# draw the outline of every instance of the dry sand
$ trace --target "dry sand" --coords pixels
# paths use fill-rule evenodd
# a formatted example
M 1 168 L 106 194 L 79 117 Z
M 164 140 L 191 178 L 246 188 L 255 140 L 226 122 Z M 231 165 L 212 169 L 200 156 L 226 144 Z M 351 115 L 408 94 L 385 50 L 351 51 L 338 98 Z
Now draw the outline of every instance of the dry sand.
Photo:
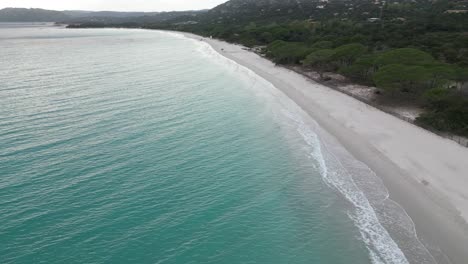
M 275 65 L 271 62 L 240 46 L 212 39 L 202 39 L 224 56 L 248 68 L 271 83 L 290 98 L 332 135 L 357 159 L 368 165 L 384 182 L 390 193 L 390 197 L 404 208 L 415 224 L 419 239 L 427 246 L 439 263 L 449 263 L 468 264 L 468 149 L 452 141 L 441 137 L 383 112 L 344 94 L 326 87 L 290 70 Z M 184 36 L 199 40 L 202 38 L 188 33 Z

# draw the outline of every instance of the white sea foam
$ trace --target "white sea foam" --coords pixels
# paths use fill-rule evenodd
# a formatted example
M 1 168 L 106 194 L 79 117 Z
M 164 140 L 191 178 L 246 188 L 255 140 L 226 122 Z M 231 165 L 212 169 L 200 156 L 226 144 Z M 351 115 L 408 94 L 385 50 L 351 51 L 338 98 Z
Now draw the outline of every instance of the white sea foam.
M 348 214 L 358 227 L 360 231 L 362 238 L 368 248 L 373 263 L 408 263 L 406 257 L 385 228 L 381 225 L 375 212 L 369 201 L 362 191 L 357 186 L 348 172 L 340 163 L 339 159 L 322 145 L 316 133 L 313 132 L 298 115 L 294 115 L 289 112 L 285 112 L 287 116 L 297 124 L 298 131 L 305 141 L 311 148 L 310 155 L 317 161 L 320 172 L 325 182 L 330 186 L 338 190 L 354 207 Z
M 308 147 L 310 156 L 316 163 L 317 168 L 326 184 L 340 193 L 351 205 L 348 215 L 358 228 L 362 239 L 368 249 L 371 262 L 378 264 L 402 264 L 409 263 L 408 258 L 417 263 L 435 263 L 434 259 L 418 239 L 413 223 L 401 206 L 389 199 L 388 191 L 383 184 L 380 178 L 365 164 L 357 160 L 329 134 L 325 131 L 296 104 L 272 84 L 251 70 L 220 54 L 206 42 L 196 41 L 198 51 L 217 62 L 224 67 L 229 67 L 243 79 L 250 83 L 253 91 L 260 97 L 272 100 L 276 103 L 273 111 L 278 111 L 293 125 Z M 403 246 L 405 253 L 401 249 L 398 245 Z M 176 33 L 174 35 L 183 36 Z

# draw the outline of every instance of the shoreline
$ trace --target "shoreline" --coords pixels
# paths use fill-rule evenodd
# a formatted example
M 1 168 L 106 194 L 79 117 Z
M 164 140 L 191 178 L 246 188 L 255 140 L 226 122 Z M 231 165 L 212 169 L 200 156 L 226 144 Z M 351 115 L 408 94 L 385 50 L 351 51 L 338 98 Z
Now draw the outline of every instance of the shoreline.
M 195 40 L 205 42 L 221 55 L 251 70 L 272 84 L 292 100 L 329 133 L 358 160 L 364 163 L 382 179 L 390 194 L 390 198 L 402 206 L 415 224 L 418 237 L 439 263 L 448 263 L 463 264 L 468 258 L 468 252 L 465 248 L 468 243 L 468 177 L 462 175 L 468 175 L 468 149 L 448 139 L 443 138 L 423 129 L 392 116 L 349 96 L 327 87 L 286 68 L 276 66 L 270 61 L 246 50 L 241 46 L 182 32 L 174 32 Z

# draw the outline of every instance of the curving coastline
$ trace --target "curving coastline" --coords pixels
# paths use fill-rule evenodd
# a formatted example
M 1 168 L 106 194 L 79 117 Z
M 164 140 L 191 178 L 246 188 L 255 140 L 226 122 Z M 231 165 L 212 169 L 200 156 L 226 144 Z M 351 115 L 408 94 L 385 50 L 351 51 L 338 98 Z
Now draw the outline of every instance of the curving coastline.
M 276 66 L 271 62 L 245 49 L 241 46 L 202 37 L 187 33 L 182 33 L 186 37 L 207 43 L 220 54 L 249 69 L 272 84 L 286 95 L 298 105 L 336 140 L 354 157 L 365 164 L 382 179 L 385 186 L 389 191 L 389 197 L 403 207 L 415 224 L 417 237 L 431 253 L 438 263 L 464 263 L 468 257 L 465 246 L 468 242 L 468 176 L 468 149 L 464 148 L 456 143 L 433 134 L 374 108 L 355 99 L 307 79 L 303 76 L 284 68 Z M 412 263 L 430 263 L 425 260 L 412 259 Z M 373 204 L 375 210 L 379 211 L 378 207 L 384 205 Z M 399 232 L 395 229 L 393 234 Z M 384 206 L 395 206 L 391 204 Z

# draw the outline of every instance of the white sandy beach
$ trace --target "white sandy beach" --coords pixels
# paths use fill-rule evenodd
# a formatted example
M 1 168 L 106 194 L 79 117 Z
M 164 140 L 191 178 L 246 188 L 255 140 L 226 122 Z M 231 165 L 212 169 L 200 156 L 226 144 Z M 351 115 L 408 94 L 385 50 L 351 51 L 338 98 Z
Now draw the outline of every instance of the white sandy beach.
M 452 141 L 441 137 L 383 112 L 341 93 L 314 82 L 292 71 L 276 66 L 271 62 L 239 46 L 212 39 L 203 39 L 222 55 L 248 68 L 271 83 L 289 97 L 341 143 L 354 157 L 368 165 L 384 182 L 390 193 L 390 198 L 402 205 L 414 222 L 419 237 L 430 250 L 439 263 L 451 263 L 464 264 L 468 263 L 468 148 L 463 147 Z M 199 41 L 201 37 L 188 34 L 184 34 Z

